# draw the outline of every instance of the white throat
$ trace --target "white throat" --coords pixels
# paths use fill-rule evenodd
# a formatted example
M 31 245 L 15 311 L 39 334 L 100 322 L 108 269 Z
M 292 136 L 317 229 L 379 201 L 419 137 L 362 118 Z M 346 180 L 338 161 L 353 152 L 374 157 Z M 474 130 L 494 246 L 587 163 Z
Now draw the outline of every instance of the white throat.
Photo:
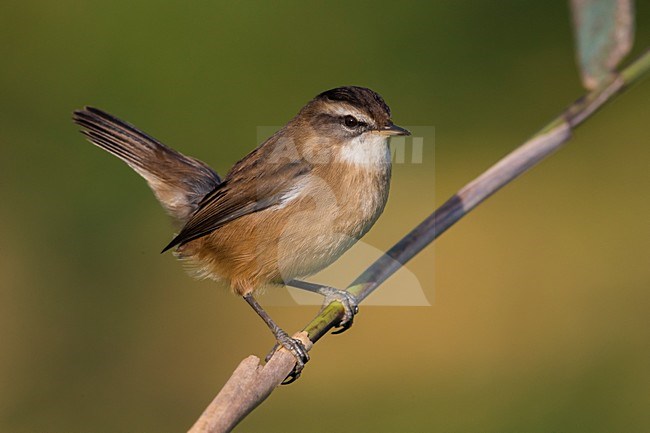
M 371 168 L 380 168 L 390 164 L 390 152 L 388 144 L 388 137 L 373 133 L 365 133 L 352 139 L 343 146 L 339 155 L 340 161 L 355 166 Z

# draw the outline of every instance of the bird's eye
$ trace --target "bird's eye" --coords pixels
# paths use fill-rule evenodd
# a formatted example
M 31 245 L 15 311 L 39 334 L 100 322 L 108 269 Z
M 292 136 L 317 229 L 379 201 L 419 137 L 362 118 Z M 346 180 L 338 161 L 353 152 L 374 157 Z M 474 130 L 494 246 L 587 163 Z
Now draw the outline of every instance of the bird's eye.
M 359 125 L 359 121 L 354 117 L 351 115 L 346 115 L 343 120 L 346 127 L 350 128 L 354 128 L 358 126 Z

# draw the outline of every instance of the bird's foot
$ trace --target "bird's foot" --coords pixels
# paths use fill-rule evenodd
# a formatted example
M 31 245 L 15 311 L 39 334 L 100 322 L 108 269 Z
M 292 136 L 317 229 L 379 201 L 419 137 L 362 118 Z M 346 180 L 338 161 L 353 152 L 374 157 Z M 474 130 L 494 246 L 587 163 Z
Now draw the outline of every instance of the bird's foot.
M 342 304 L 344 311 L 343 317 L 337 326 L 338 330 L 334 331 L 333 334 L 339 334 L 344 332 L 352 326 L 354 317 L 359 311 L 357 298 L 347 291 L 325 286 L 317 291 L 325 297 L 323 307 L 325 307 L 335 300 Z
M 310 358 L 306 349 L 302 341 L 291 337 L 283 330 L 279 329 L 276 335 L 277 343 L 266 357 L 265 360 L 268 362 L 276 351 L 282 346 L 290 352 L 296 358 L 296 363 L 291 373 L 283 380 L 282 385 L 286 385 L 295 381 L 300 375 L 305 365 L 309 360 Z

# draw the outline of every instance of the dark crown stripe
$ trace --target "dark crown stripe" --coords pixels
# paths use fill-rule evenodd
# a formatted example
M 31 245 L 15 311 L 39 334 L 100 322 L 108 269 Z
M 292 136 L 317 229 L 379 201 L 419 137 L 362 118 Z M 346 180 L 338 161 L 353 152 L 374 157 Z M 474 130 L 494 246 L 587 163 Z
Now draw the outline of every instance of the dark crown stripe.
M 315 99 L 327 99 L 333 101 L 340 101 L 348 103 L 353 106 L 361 109 L 378 108 L 384 112 L 390 118 L 390 109 L 380 95 L 373 91 L 367 88 L 355 86 L 347 86 L 328 90 L 318 95 Z

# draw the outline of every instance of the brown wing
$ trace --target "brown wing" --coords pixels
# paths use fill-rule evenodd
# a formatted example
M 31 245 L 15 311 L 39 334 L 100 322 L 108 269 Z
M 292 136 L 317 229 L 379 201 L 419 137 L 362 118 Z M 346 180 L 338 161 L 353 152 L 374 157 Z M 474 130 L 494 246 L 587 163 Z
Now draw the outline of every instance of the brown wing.
M 169 249 L 206 235 L 216 230 L 225 224 L 243 216 L 281 204 L 283 200 L 301 178 L 309 173 L 312 166 L 303 160 L 284 164 L 258 164 L 259 158 L 263 158 L 263 150 L 259 148 L 234 166 L 226 180 L 202 200 L 197 211 L 191 217 L 178 235 L 164 248 L 163 253 Z

